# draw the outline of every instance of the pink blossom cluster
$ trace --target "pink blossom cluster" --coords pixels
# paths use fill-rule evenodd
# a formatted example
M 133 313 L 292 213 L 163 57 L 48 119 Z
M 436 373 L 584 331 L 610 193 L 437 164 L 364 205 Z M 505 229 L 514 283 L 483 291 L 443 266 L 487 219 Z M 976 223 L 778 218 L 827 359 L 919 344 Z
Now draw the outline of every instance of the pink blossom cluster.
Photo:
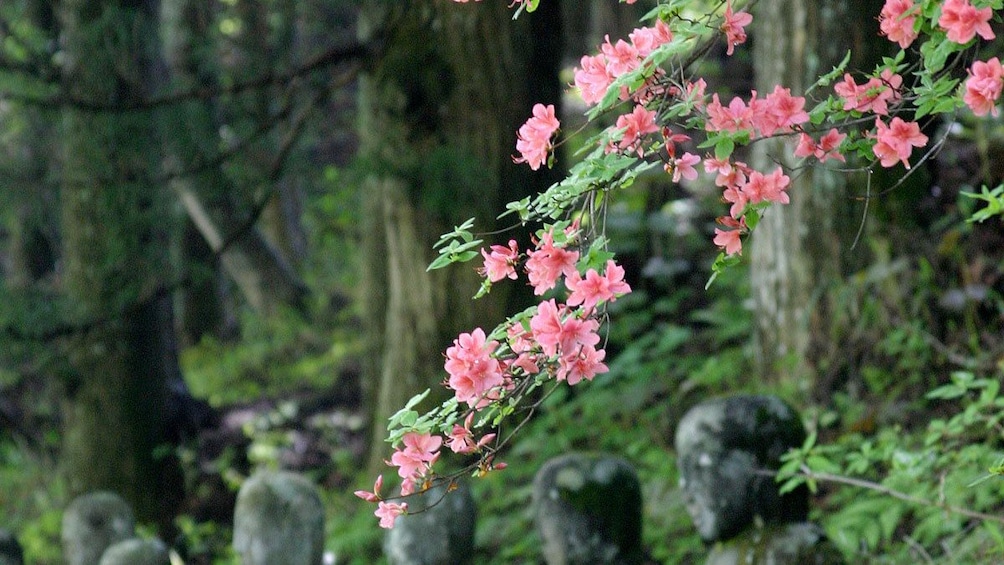
M 910 164 L 908 159 L 914 147 L 923 147 L 928 142 L 928 137 L 920 132 L 919 125 L 915 122 L 907 122 L 898 117 L 893 117 L 889 125 L 885 124 L 880 118 L 876 118 L 876 132 L 874 136 L 876 140 L 873 151 L 883 167 L 890 167 L 901 161 L 905 168 L 910 169 Z
M 937 25 L 946 32 L 946 38 L 954 43 L 967 44 L 977 35 L 986 40 L 992 40 L 996 37 L 989 23 L 994 14 L 991 7 L 977 8 L 968 0 L 945 0 L 941 5 Z M 887 70 L 880 79 L 873 78 L 864 86 L 856 86 L 849 75 L 845 75 L 845 83 L 838 85 L 837 92 L 846 99 L 844 110 L 872 111 L 877 114 L 887 115 L 887 102 L 899 102 L 899 91 L 903 79 Z M 988 114 L 999 115 L 996 103 L 1001 93 L 1001 63 L 996 57 L 987 61 L 975 61 L 968 72 L 969 76 L 964 86 L 963 101 L 978 117 Z M 886 0 L 880 14 L 880 29 L 882 34 L 905 50 L 919 35 L 918 18 L 921 14 L 921 6 L 914 0 Z M 896 146 L 903 152 L 906 146 L 886 143 L 875 152 L 883 164 L 905 160 L 896 159 Z M 891 125 L 880 131 L 888 138 Z
M 600 47 L 600 53 L 592 56 L 583 56 L 580 60 L 580 66 L 574 70 L 574 82 L 584 102 L 590 106 L 602 100 L 614 80 L 626 72 L 638 68 L 642 61 L 658 47 L 671 41 L 673 37 L 669 27 L 661 20 L 651 27 L 636 28 L 629 36 L 630 42 L 620 39 L 613 44 L 607 35 L 605 41 Z
M 792 96 L 789 89 L 775 86 L 774 91 L 761 100 L 754 90 L 748 105 L 741 97 L 734 97 L 728 106 L 722 106 L 717 93 L 713 94 L 711 103 L 705 106 L 707 117 L 705 128 L 711 132 L 729 132 L 748 131 L 764 138 L 779 133 L 792 133 L 796 127 L 809 121 L 809 114 L 804 110 L 805 98 L 800 96 Z
M 916 21 L 921 7 L 912 0 L 886 0 L 879 17 L 880 27 L 880 32 L 891 41 L 899 44 L 901 48 L 906 49 L 918 36 Z
M 744 28 L 752 22 L 752 15 L 745 12 L 734 13 L 732 8 L 731 1 L 727 1 L 725 10 L 721 27 L 721 31 L 725 34 L 727 45 L 727 55 L 732 55 L 736 46 L 745 42 L 747 38 Z
M 403 447 L 395 451 L 391 459 L 387 464 L 398 467 L 398 474 L 403 479 L 400 496 L 407 496 L 415 491 L 416 485 L 421 484 L 435 462 L 439 457 L 439 450 L 443 442 L 442 437 L 426 433 L 408 432 L 403 435 L 402 440 Z M 385 501 L 380 493 L 384 477 L 380 475 L 376 480 L 372 492 L 359 490 L 354 493 L 357 497 L 369 502 L 377 502 L 378 506 L 374 513 L 380 520 L 380 527 L 391 528 L 399 516 L 407 513 L 408 504 Z
M 537 170 L 543 164 L 547 162 L 548 153 L 551 149 L 551 137 L 560 128 L 560 123 L 555 114 L 555 109 L 553 105 L 545 105 L 537 103 L 532 107 L 532 116 L 518 129 L 516 147 L 521 156 L 513 159 L 515 163 L 527 163 L 533 170 Z
M 659 132 L 660 128 L 656 123 L 656 111 L 647 110 L 643 105 L 637 104 L 631 113 L 619 116 L 614 127 L 623 131 L 621 139 L 616 145 L 619 150 L 627 152 L 636 152 L 641 157 L 644 153 L 642 146 L 642 138 L 648 134 Z M 615 147 L 608 147 L 608 151 L 612 151 Z
M 986 40 L 994 39 L 995 35 L 990 26 L 989 21 L 993 14 L 993 10 L 989 7 L 978 9 L 973 6 L 969 0 L 945 0 L 941 8 L 941 14 L 938 20 L 938 25 L 947 32 L 947 39 L 960 44 L 966 44 L 977 35 Z
M 568 249 L 562 245 L 555 245 L 553 233 L 549 231 L 544 233 L 537 243 L 536 248 L 528 251 L 525 268 L 530 283 L 534 290 L 534 295 L 541 295 L 555 287 L 561 275 L 567 276 L 576 271 L 576 264 L 579 258 L 578 251 Z
M 403 448 L 396 450 L 388 464 L 397 467 L 399 476 L 403 479 L 402 495 L 410 494 L 413 490 L 415 483 L 420 482 L 430 469 L 439 456 L 438 452 L 444 438 L 427 433 L 407 432 L 402 438 Z
M 841 143 L 846 139 L 847 135 L 839 132 L 836 128 L 831 128 L 827 133 L 820 137 L 818 142 L 804 132 L 800 134 L 799 139 L 794 154 L 797 157 L 813 157 L 821 163 L 826 161 L 831 158 L 845 163 L 845 158 L 839 151 Z
M 522 254 L 515 240 L 480 251 L 485 262 L 478 271 L 491 282 L 516 277 L 517 268 L 521 265 L 536 293 L 541 294 L 562 284 L 568 293 L 564 304 L 553 298 L 540 303 L 531 317 L 508 327 L 504 343 L 489 338 L 481 327 L 459 335 L 445 353 L 446 387 L 453 391 L 455 400 L 468 406 L 463 424 L 455 423 L 441 435 L 411 431 L 404 434 L 387 464 L 395 467 L 402 480 L 400 495 L 406 496 L 427 485 L 444 444 L 454 453 L 467 454 L 489 451 L 482 470 L 503 468 L 505 463 L 491 463 L 496 434 L 489 433 L 477 438 L 473 429 L 474 417 L 477 412 L 505 398 L 519 380 L 544 372 L 572 386 L 609 370 L 604 363 L 605 351 L 600 347 L 598 307 L 630 292 L 631 288 L 624 280 L 624 269 L 609 259 L 601 271 L 589 267 L 581 274 L 577 266 L 580 252 L 568 246 L 578 238 L 578 227 L 574 224 L 563 232 L 559 242 L 553 229 L 544 231 L 531 249 Z M 382 527 L 391 528 L 397 517 L 407 513 L 407 504 L 387 501 L 379 493 L 383 482 L 379 477 L 372 492 L 358 490 L 355 495 L 367 501 L 379 503 L 376 512 Z
M 844 99 L 843 107 L 844 111 L 870 112 L 880 115 L 888 115 L 888 104 L 899 102 L 902 98 L 900 91 L 903 80 L 901 76 L 887 69 L 881 72 L 879 77 L 871 77 L 864 85 L 858 85 L 850 74 L 846 73 L 843 81 L 836 84 L 833 90 Z
M 984 116 L 989 113 L 996 117 L 1000 114 L 995 104 L 1002 94 L 1002 77 L 1004 77 L 1004 70 L 999 59 L 995 57 L 987 61 L 975 61 L 969 71 L 969 77 L 965 83 L 965 92 L 963 98 L 966 105 L 978 116 Z
M 482 408 L 498 397 L 498 390 L 505 382 L 500 362 L 491 355 L 499 345 L 497 341 L 487 341 L 484 331 L 479 327 L 469 333 L 462 333 L 446 351 L 446 358 L 445 368 L 449 376 L 447 386 L 454 391 L 458 401 L 463 402 L 474 408 Z
M 568 294 L 564 305 L 553 298 L 540 303 L 528 323 L 518 322 L 508 328 L 506 346 L 511 355 L 501 362 L 511 380 L 518 375 L 533 375 L 545 370 L 552 372 L 557 380 L 573 385 L 608 370 L 604 363 L 605 351 L 597 348 L 600 340 L 596 308 L 602 303 L 615 301 L 618 297 L 630 292 L 630 287 L 624 280 L 624 269 L 611 260 L 607 261 L 602 273 L 592 267 L 581 274 L 576 266 L 580 252 L 566 248 L 566 244 L 556 244 L 553 230 L 547 230 L 535 244 L 535 248 L 526 252 L 525 270 L 535 293 L 539 295 L 556 287 L 561 280 Z M 491 272 L 490 264 L 499 260 L 486 253 L 484 272 Z M 576 227 L 572 226 L 565 233 L 566 238 L 575 237 Z M 514 243 L 510 242 L 509 246 L 500 249 L 515 250 Z
M 709 157 L 704 160 L 705 172 L 716 173 L 715 184 L 723 188 L 723 200 L 731 205 L 729 215 L 716 219 L 723 228 L 715 228 L 714 243 L 725 250 L 727 256 L 742 253 L 741 235 L 748 231 L 744 218 L 747 207 L 764 202 L 787 204 L 789 200 L 787 190 L 790 184 L 790 179 L 779 166 L 768 174 L 754 170 L 744 163 L 737 161 L 733 163 Z

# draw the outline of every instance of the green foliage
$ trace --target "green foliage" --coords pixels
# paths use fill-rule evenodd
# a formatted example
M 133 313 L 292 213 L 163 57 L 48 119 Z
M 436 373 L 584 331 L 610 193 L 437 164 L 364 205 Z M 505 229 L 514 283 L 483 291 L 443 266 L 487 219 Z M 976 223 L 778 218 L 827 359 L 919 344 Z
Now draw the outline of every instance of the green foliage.
M 175 543 L 183 551 L 186 562 L 198 559 L 207 559 L 214 565 L 237 565 L 241 562 L 231 546 L 232 536 L 231 528 L 211 522 L 197 522 L 187 515 L 181 515 L 174 521 L 179 533 Z
M 971 217 L 966 221 L 973 222 L 983 222 L 996 216 L 1004 216 L 1004 183 L 991 190 L 984 185 L 979 193 L 965 192 L 960 193 L 965 196 L 985 203 L 984 207 L 972 213 Z
M 55 565 L 63 562 L 60 536 L 62 509 L 66 502 L 65 485 L 56 472 L 54 462 L 0 437 L 0 506 L 3 510 L 5 527 L 10 529 L 17 535 L 24 550 L 26 563 L 38 565 Z
M 474 218 L 470 218 L 458 226 L 454 227 L 453 231 L 442 235 L 433 248 L 439 251 L 439 256 L 428 266 L 427 270 L 436 270 L 457 262 L 466 262 L 479 255 L 478 251 L 484 241 L 476 238 L 470 231 L 474 224 Z
M 923 430 L 911 430 L 898 426 L 883 427 L 870 437 L 851 432 L 828 444 L 817 443 L 814 433 L 800 450 L 789 452 L 779 475 L 785 490 L 806 482 L 814 492 L 837 484 L 846 486 L 830 494 L 821 519 L 831 537 L 850 559 L 880 557 L 899 563 L 917 555 L 954 562 L 988 562 L 1002 556 L 996 539 L 1004 520 L 996 512 L 1004 496 L 1004 480 L 999 475 L 1004 453 L 1000 446 L 1001 424 L 1004 419 L 1004 396 L 1000 395 L 1000 376 L 979 379 L 972 372 L 956 372 L 951 382 L 927 393 L 931 412 L 945 416 L 933 418 Z
M 358 353 L 358 338 L 348 326 L 326 333 L 307 325 L 294 312 L 268 320 L 250 314 L 243 317 L 241 344 L 227 343 L 208 337 L 198 344 L 183 351 L 181 357 L 183 371 L 194 395 L 206 399 L 213 405 L 225 405 L 264 395 L 279 395 L 307 387 L 322 388 L 334 386 L 340 369 L 349 356 Z

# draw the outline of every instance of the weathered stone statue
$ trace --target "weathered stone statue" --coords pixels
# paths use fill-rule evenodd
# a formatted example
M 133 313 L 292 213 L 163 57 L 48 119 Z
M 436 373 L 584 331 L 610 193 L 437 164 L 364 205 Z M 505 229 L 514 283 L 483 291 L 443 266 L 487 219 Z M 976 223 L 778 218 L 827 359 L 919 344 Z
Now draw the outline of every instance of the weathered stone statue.
M 234 519 L 234 549 L 240 556 L 242 565 L 322 565 L 324 541 L 324 509 L 316 486 L 302 476 L 294 473 L 265 471 L 254 474 L 242 485 L 236 501 Z
M 681 487 L 688 511 L 699 534 L 707 543 L 715 543 L 707 565 L 803 565 L 844 563 L 840 553 L 828 542 L 820 527 L 806 522 L 808 511 L 808 490 L 802 486 L 782 495 L 774 476 L 783 454 L 791 448 L 801 446 L 807 436 L 798 414 L 787 404 L 775 396 L 745 395 L 710 400 L 694 406 L 680 421 L 675 438 Z
M 134 537 L 135 519 L 132 509 L 126 501 L 115 493 L 102 491 L 82 495 L 73 500 L 64 512 L 62 520 L 62 542 L 65 560 L 68 565 L 97 565 L 103 553 L 111 544 Z
M 537 527 L 543 542 L 543 554 L 548 565 L 596 565 L 607 564 L 628 565 L 640 563 L 643 555 L 641 544 L 642 520 L 642 506 L 640 485 L 634 468 L 624 459 L 602 455 L 570 454 L 549 460 L 536 475 L 533 491 Z
M 406 501 L 409 507 L 409 513 L 398 518 L 393 529 L 388 531 L 384 544 L 384 551 L 390 565 L 463 565 L 472 562 L 474 543 L 476 512 L 475 504 L 469 487 L 466 482 L 459 482 L 454 492 L 446 493 L 446 485 L 437 486 L 424 493 L 410 497 Z
M 167 547 L 160 539 L 148 539 L 133 538 L 113 544 L 105 550 L 98 565 L 170 565 L 170 555 Z

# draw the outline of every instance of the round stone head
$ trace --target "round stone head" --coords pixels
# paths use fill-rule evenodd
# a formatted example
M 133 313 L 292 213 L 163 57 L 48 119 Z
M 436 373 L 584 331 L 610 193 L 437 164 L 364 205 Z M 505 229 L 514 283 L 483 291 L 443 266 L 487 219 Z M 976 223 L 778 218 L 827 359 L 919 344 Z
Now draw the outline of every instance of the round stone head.
M 782 496 L 772 473 L 779 468 L 781 454 L 804 443 L 805 430 L 796 412 L 780 399 L 773 396 L 746 395 L 709 400 L 693 407 L 680 421 L 675 438 L 681 487 L 688 511 L 702 539 L 709 542 L 729 539 L 754 523 L 759 518 L 765 523 L 786 523 L 805 520 L 808 507 L 808 492 L 803 486 Z

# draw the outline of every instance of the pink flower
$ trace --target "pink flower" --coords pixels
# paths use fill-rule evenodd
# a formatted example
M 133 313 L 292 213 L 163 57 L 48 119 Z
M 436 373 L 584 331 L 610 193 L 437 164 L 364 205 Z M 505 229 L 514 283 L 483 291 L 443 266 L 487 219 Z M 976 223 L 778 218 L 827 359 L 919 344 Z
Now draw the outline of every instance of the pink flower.
M 754 105 L 755 91 L 750 104 L 752 115 L 752 121 L 762 136 L 769 136 L 779 131 L 785 133 L 791 132 L 793 126 L 802 124 L 809 121 L 809 115 L 804 111 L 805 99 L 799 96 L 792 96 L 789 89 L 777 85 L 772 93 L 763 100 Z
M 582 319 L 575 316 L 570 316 L 562 323 L 559 336 L 558 351 L 559 355 L 565 355 L 583 346 L 594 346 L 598 344 L 600 340 L 600 336 L 598 335 L 599 325 L 598 321 L 590 318 Z
M 637 48 L 631 44 L 623 40 L 618 40 L 616 44 L 611 44 L 609 36 L 605 36 L 605 41 L 601 46 L 601 51 L 606 59 L 606 69 L 609 74 L 615 78 L 638 67 L 640 63 L 640 56 Z
M 590 105 L 594 104 L 602 100 L 614 78 L 607 70 L 605 57 L 601 54 L 594 56 L 583 56 L 580 60 L 581 68 L 576 68 L 574 74 L 574 82 L 579 91 L 583 101 Z
M 393 527 L 396 519 L 407 512 L 407 503 L 393 503 L 380 501 L 377 509 L 374 513 L 380 520 L 379 524 L 381 528 L 389 529 Z M 456 0 L 459 1 L 466 1 L 464 0 Z
M 840 134 L 836 128 L 832 128 L 831 130 L 821 137 L 818 144 L 809 136 L 804 133 L 800 134 L 799 141 L 794 153 L 795 157 L 806 157 L 813 156 L 822 163 L 831 158 L 845 162 L 845 157 L 838 150 L 840 145 L 846 137 L 846 134 Z
M 736 162 L 727 169 L 726 172 L 719 172 L 716 176 L 715 185 L 721 187 L 729 188 L 729 187 L 738 189 L 747 182 L 747 178 L 750 171 L 749 167 L 744 162 Z
M 987 41 L 996 38 L 989 24 L 994 11 L 989 7 L 979 9 L 975 8 L 968 0 L 946 0 L 942 6 L 942 12 L 937 24 L 947 31 L 947 38 L 951 41 L 961 44 L 967 43 L 977 34 Z
M 721 159 L 716 158 L 709 155 L 703 161 L 705 172 L 710 173 L 714 172 L 720 174 L 727 174 L 733 170 L 732 163 L 727 158 Z
M 707 84 L 703 77 L 694 82 L 688 82 L 686 85 L 686 101 L 693 104 L 696 109 L 704 109 L 704 98 L 706 95 Z
M 450 448 L 453 452 L 464 454 L 471 453 L 490 443 L 496 436 L 496 434 L 488 434 L 482 437 L 480 441 L 475 442 L 473 434 L 470 429 L 473 422 L 474 412 L 470 412 L 466 417 L 463 426 L 455 424 L 448 438 Z
M 560 125 L 555 115 L 554 105 L 545 106 L 538 103 L 533 106 L 532 112 L 533 116 L 518 129 L 516 147 L 522 156 L 513 159 L 515 163 L 528 163 L 532 170 L 536 170 L 547 161 L 547 155 L 551 148 L 550 138 Z
M 373 491 L 371 492 L 360 490 L 355 491 L 354 495 L 368 502 L 375 502 L 381 499 L 379 493 L 382 487 L 383 481 L 383 476 L 379 474 L 374 484 Z
M 586 310 L 590 310 L 598 303 L 604 301 L 614 302 L 618 296 L 631 292 L 630 286 L 624 280 L 624 269 L 616 264 L 613 260 L 607 260 L 606 268 L 602 276 L 595 269 L 588 270 L 584 279 L 576 272 L 566 278 L 566 286 L 571 293 L 566 301 L 569 306 L 576 306 L 581 304 Z
M 559 367 L 555 377 L 557 381 L 566 381 L 571 387 L 583 380 L 592 380 L 596 374 L 608 372 L 608 368 L 602 361 L 606 355 L 603 349 L 598 350 L 592 346 L 584 345 L 561 357 L 559 361 Z
M 481 248 L 481 253 L 484 258 L 484 266 L 481 270 L 482 274 L 487 276 L 490 282 L 496 282 L 507 277 L 514 280 L 518 277 L 515 270 L 515 265 L 519 257 L 519 253 L 517 244 L 514 240 L 510 240 L 507 247 L 499 245 L 492 245 L 490 254 Z
M 686 151 L 680 158 L 673 158 L 664 166 L 667 173 L 671 172 L 673 182 L 680 182 L 681 179 L 693 180 L 697 178 L 698 173 L 694 165 L 701 161 L 700 157 Z
M 540 346 L 545 356 L 551 357 L 557 354 L 557 349 L 561 339 L 562 329 L 561 313 L 553 299 L 539 303 L 537 311 L 530 321 L 530 326 L 533 337 Z
M 882 167 L 890 167 L 901 161 L 906 168 L 911 168 L 908 159 L 914 147 L 923 147 L 928 142 L 928 137 L 920 132 L 919 125 L 915 122 L 906 122 L 898 117 L 894 117 L 888 126 L 879 119 L 875 119 L 877 131 L 874 135 L 877 141 L 873 148 L 873 153 L 879 158 Z
M 658 47 L 672 40 L 672 33 L 666 23 L 659 19 L 654 27 L 636 28 L 629 36 L 632 44 L 635 48 L 639 57 L 643 58 L 647 56 Z
M 619 116 L 614 127 L 624 130 L 622 138 L 617 144 L 621 149 L 625 150 L 633 146 L 637 146 L 639 155 L 643 154 L 640 145 L 640 138 L 646 134 L 658 132 L 660 128 L 655 124 L 656 112 L 647 110 L 642 105 L 636 105 L 633 111 L 629 114 Z
M 523 374 L 530 375 L 539 373 L 540 369 L 538 362 L 538 355 L 530 352 L 518 353 L 515 359 L 508 359 L 505 366 L 507 371 L 515 375 L 517 370 L 522 371 Z
M 507 337 L 510 348 L 513 352 L 518 354 L 528 352 L 532 350 L 533 344 L 530 333 L 526 330 L 520 322 L 516 322 L 507 329 Z
M 783 174 L 783 170 L 779 167 L 767 176 L 757 171 L 751 171 L 748 182 L 743 186 L 742 191 L 747 197 L 749 202 L 755 204 L 764 201 L 770 201 L 785 204 L 790 203 L 786 190 L 790 182 L 790 178 Z
M 906 49 L 919 35 L 915 28 L 915 23 L 918 10 L 913 0 L 886 0 L 879 17 L 881 33 L 885 35 L 890 41 L 897 42 L 902 49 Z
M 746 207 L 749 203 L 749 199 L 747 193 L 742 190 L 742 186 L 727 186 L 723 192 L 722 198 L 726 203 L 731 203 L 730 212 L 730 216 L 734 218 L 738 218 L 742 216 Z
M 402 438 L 402 442 L 405 446 L 405 450 L 415 454 L 420 460 L 428 462 L 434 460 L 436 454 L 442 443 L 442 439 L 428 433 L 420 434 L 416 432 L 408 432 Z
M 416 432 L 407 432 L 402 438 L 404 447 L 396 451 L 392 456 L 390 464 L 398 467 L 398 475 L 404 479 L 406 484 L 421 477 L 438 457 L 438 451 L 442 444 L 442 438 L 428 433 L 420 434 Z
M 964 102 L 969 106 L 975 115 L 983 116 L 990 112 L 993 116 L 998 116 L 999 112 L 996 106 L 996 102 L 1002 93 L 1002 76 L 1004 76 L 1004 70 L 999 58 L 995 57 L 985 62 L 976 60 L 969 71 L 969 77 L 965 84 Z
M 888 69 L 884 69 L 879 77 L 872 77 L 865 85 L 857 85 L 849 73 L 844 75 L 844 81 L 836 84 L 834 88 L 835 92 L 846 100 L 842 109 L 863 112 L 870 111 L 880 115 L 888 115 L 888 103 L 900 101 L 899 89 L 902 84 L 902 76 L 893 73 Z
M 734 51 L 734 47 L 745 42 L 747 38 L 744 27 L 752 22 L 752 16 L 745 12 L 741 12 L 734 14 L 732 10 L 731 1 L 726 4 L 723 23 L 720 29 L 726 35 L 727 47 L 727 55 L 732 55 Z
M 553 235 L 547 231 L 537 245 L 537 250 L 529 251 L 526 267 L 530 283 L 534 288 L 534 294 L 539 295 L 554 287 L 560 274 L 568 275 L 575 271 L 575 264 L 579 256 L 578 251 L 569 251 L 553 244 Z
M 470 333 L 462 333 L 446 351 L 447 360 L 445 364 L 445 369 L 449 375 L 448 386 L 455 391 L 455 396 L 459 402 L 466 402 L 473 407 L 482 407 L 491 400 L 486 396 L 488 392 L 504 383 L 500 362 L 491 356 L 498 345 L 496 341 L 487 342 L 484 331 L 479 327 Z
M 716 92 L 712 97 L 712 102 L 706 106 L 707 115 L 706 130 L 711 131 L 726 131 L 735 132 L 741 130 L 751 130 L 753 126 L 753 112 L 740 97 L 734 97 L 727 107 L 722 107 Z
M 745 229 L 745 223 L 742 221 L 738 221 L 728 216 L 724 216 L 717 219 L 717 222 L 728 228 L 734 228 L 726 230 L 715 228 L 714 244 L 724 249 L 725 253 L 728 255 L 740 254 L 742 249 L 741 236 Z

